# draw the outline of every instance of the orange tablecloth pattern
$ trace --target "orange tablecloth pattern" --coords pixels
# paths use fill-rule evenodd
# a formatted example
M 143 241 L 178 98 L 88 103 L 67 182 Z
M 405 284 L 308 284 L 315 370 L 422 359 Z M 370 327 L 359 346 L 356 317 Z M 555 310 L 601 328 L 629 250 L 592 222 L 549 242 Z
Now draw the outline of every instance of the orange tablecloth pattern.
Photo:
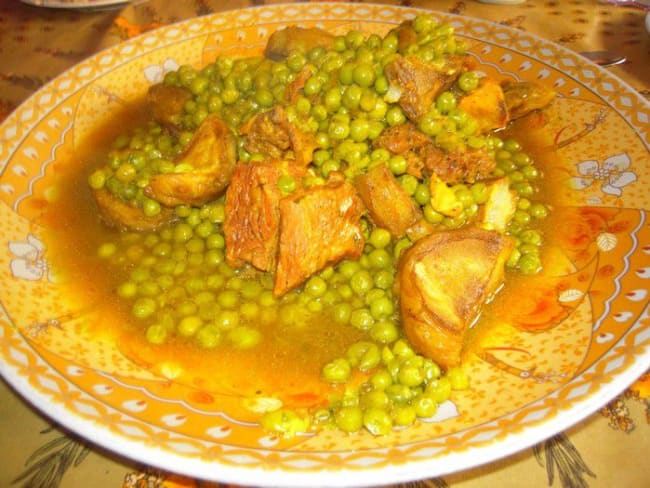
M 74 64 L 102 49 L 153 28 L 195 16 L 237 8 L 283 3 L 275 0 L 140 0 L 106 9 L 85 10 L 40 8 L 9 0 L 0 0 L 0 121 L 36 90 Z M 567 488 L 598 487 L 641 487 L 650 484 L 650 464 L 646 461 L 650 447 L 650 377 L 646 375 L 604 409 L 565 432 L 523 452 L 488 465 L 441 478 L 409 483 L 408 487 L 480 487 L 559 486 Z M 152 470 L 106 452 L 51 425 L 12 391 L 4 382 L 0 382 L 0 486 L 51 487 L 103 486 L 110 487 L 177 487 L 220 486 Z M 488 5 L 476 1 L 424 0 L 372 2 L 398 4 L 483 18 L 528 31 L 577 51 L 610 50 L 626 57 L 627 62 L 609 69 L 646 96 L 650 96 L 650 37 L 644 27 L 645 12 L 631 7 L 617 7 L 595 0 L 530 0 L 515 6 Z

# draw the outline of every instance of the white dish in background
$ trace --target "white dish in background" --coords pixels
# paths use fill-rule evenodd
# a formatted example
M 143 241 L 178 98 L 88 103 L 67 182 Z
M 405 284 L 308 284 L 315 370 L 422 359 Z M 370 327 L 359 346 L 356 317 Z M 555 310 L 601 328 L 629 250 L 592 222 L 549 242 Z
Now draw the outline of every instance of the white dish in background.
M 103 9 L 120 6 L 129 3 L 129 0 L 21 0 L 22 2 L 33 6 L 50 8 L 73 9 Z

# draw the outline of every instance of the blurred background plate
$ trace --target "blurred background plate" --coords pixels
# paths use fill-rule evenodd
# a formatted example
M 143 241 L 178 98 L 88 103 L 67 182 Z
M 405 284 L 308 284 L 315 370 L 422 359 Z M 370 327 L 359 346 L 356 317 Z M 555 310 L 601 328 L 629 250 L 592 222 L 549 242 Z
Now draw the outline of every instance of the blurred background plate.
M 129 0 L 21 0 L 22 2 L 33 6 L 53 8 L 78 9 L 102 9 L 115 7 L 129 3 Z

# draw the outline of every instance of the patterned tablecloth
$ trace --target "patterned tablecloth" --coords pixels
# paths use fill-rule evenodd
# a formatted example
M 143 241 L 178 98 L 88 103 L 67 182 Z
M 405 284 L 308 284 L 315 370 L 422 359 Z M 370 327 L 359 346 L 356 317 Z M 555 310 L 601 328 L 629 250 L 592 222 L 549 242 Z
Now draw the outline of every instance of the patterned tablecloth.
M 140 0 L 104 8 L 84 9 L 49 9 L 24 4 L 14 0 L 0 0 L 0 121 L 39 87 L 71 66 L 99 50 L 158 26 L 192 17 L 230 9 L 283 2 L 272 0 Z M 631 388 L 600 411 L 569 430 L 523 452 L 491 464 L 445 477 L 407 484 L 412 487 L 503 487 L 536 486 L 587 487 L 641 487 L 650 485 L 650 463 L 646 460 L 650 449 L 650 377 L 646 374 Z M 152 470 L 106 452 L 61 430 L 33 410 L 4 383 L 0 384 L 0 486 L 51 487 L 103 486 L 172 487 L 218 486 Z M 631 7 L 618 7 L 594 0 L 530 0 L 515 6 L 488 5 L 474 1 L 428 0 L 384 1 L 488 19 L 531 32 L 577 51 L 608 49 L 626 57 L 627 62 L 609 69 L 646 96 L 650 96 L 650 37 L 644 27 L 644 11 Z M 62 0 L 60 4 L 76 3 Z

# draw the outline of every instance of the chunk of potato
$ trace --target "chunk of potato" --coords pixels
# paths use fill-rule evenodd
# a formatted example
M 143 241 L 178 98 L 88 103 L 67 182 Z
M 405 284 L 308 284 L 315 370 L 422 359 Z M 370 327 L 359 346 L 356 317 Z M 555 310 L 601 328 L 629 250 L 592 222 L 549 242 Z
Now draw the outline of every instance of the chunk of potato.
M 400 306 L 404 330 L 409 340 L 417 351 L 444 367 L 456 366 L 460 361 L 467 331 L 478 317 L 482 307 L 501 286 L 504 276 L 504 265 L 514 246 L 514 240 L 497 232 L 474 227 L 466 227 L 459 230 L 436 232 L 419 240 L 405 252 L 400 260 L 397 277 L 399 285 Z

